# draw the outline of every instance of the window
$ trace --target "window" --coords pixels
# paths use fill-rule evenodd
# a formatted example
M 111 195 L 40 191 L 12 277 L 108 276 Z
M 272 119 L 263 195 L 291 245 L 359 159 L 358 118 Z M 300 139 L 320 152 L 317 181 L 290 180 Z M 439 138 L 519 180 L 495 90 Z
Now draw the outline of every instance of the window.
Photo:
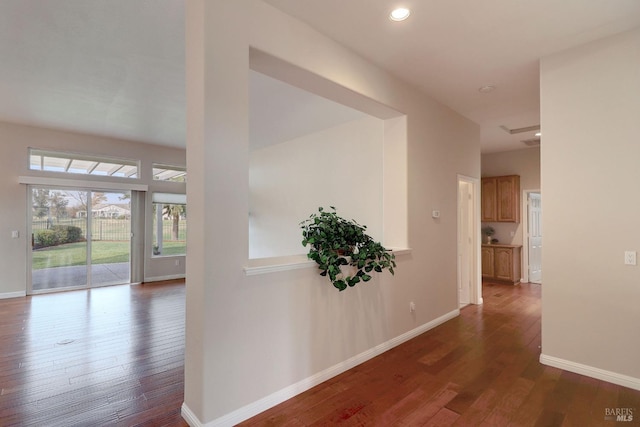
M 121 159 L 72 153 L 49 151 L 34 149 L 30 149 L 30 170 L 46 171 L 77 174 L 103 176 L 131 178 L 138 178 L 139 162 L 134 160 Z
M 153 257 L 164 256 L 186 255 L 187 208 L 186 205 L 186 196 L 182 194 L 158 193 L 153 193 L 153 242 L 152 253 Z
M 153 179 L 155 180 L 177 182 L 186 182 L 186 168 L 182 167 L 157 164 L 153 163 Z

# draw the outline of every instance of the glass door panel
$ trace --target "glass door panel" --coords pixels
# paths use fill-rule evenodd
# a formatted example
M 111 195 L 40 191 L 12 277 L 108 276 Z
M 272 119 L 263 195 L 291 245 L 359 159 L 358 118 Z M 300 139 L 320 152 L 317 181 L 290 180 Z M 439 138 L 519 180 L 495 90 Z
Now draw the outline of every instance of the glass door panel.
M 31 217 L 32 245 L 32 291 L 41 291 L 59 289 L 82 288 L 87 286 L 88 280 L 87 259 L 87 209 L 88 191 L 72 191 L 47 188 L 31 187 L 32 213 Z
M 131 201 L 130 192 L 91 192 L 92 209 L 90 246 L 91 250 L 91 273 L 90 278 L 91 286 L 99 286 L 130 283 L 131 211 Z
M 31 187 L 31 222 L 32 244 L 31 269 L 31 292 L 35 293 L 59 290 L 76 289 L 109 285 L 130 283 L 131 209 L 130 192 L 104 192 L 85 190 L 58 189 L 43 187 Z

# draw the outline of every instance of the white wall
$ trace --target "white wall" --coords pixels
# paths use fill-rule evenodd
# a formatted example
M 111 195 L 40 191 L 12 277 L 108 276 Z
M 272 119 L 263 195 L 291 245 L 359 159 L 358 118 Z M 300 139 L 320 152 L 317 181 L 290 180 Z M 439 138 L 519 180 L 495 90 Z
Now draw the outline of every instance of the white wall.
M 638 164 L 640 157 L 640 28 L 541 59 L 541 113 L 544 138 L 541 155 L 545 237 L 543 260 L 545 278 L 542 299 L 542 361 L 593 376 L 604 375 L 607 379 L 640 389 L 640 341 L 638 337 L 640 289 L 640 266 L 624 266 L 624 250 L 640 251 L 640 200 L 638 186 L 640 175 Z
M 301 232 L 299 224 L 320 207 L 334 206 L 343 217 L 356 219 L 359 223 L 367 226 L 367 231 L 375 240 L 382 241 L 382 190 L 384 121 L 373 117 L 354 121 L 289 141 L 251 151 L 249 175 L 250 195 L 249 235 L 249 258 L 256 258 L 285 256 L 305 253 L 309 250 L 301 245 Z
M 457 174 L 480 178 L 479 127 L 398 80 L 300 22 L 259 1 L 194 0 L 187 3 L 187 145 L 189 218 L 190 222 L 187 294 L 184 413 L 203 423 L 228 425 L 277 401 L 278 392 L 298 391 L 314 377 L 346 366 L 349 360 L 445 315 L 457 312 L 456 266 L 456 220 Z M 334 89 L 338 88 L 406 114 L 406 134 L 385 120 L 385 133 L 405 134 L 408 139 L 395 150 L 403 155 L 388 157 L 403 166 L 387 169 L 385 152 L 384 233 L 387 240 L 387 218 L 396 217 L 404 230 L 397 233 L 398 241 L 408 241 L 412 253 L 398 257 L 397 275 L 382 274 L 369 283 L 340 293 L 313 269 L 301 269 L 247 277 L 243 272 L 248 256 L 249 165 L 248 126 L 248 75 L 250 46 L 314 75 Z M 386 172 L 395 172 L 394 185 L 387 186 Z M 431 209 L 441 210 L 440 220 L 430 218 Z M 409 313 L 408 303 L 415 300 L 416 313 Z M 389 202 L 399 194 L 399 203 Z
M 0 122 L 0 172 L 3 176 L 0 180 L 0 219 L 0 270 L 4 276 L 0 283 L 0 297 L 25 294 L 27 282 L 27 252 L 30 247 L 30 239 L 27 233 L 27 186 L 18 182 L 18 176 L 31 176 L 49 178 L 81 179 L 85 181 L 95 181 L 98 187 L 100 182 L 131 183 L 128 179 L 76 175 L 70 176 L 58 173 L 29 170 L 28 147 L 101 155 L 141 160 L 141 178 L 134 183 L 149 185 L 149 191 L 176 191 L 175 186 L 153 181 L 151 171 L 151 165 L 154 161 L 169 164 L 185 164 L 185 151 L 176 149 L 75 133 L 53 130 Z M 151 259 L 147 250 L 147 277 L 158 277 L 184 275 L 184 261 L 177 268 L 173 259 Z M 19 230 L 20 239 L 11 239 L 11 230 Z M 176 192 L 184 192 L 184 184 Z
M 481 169 L 482 177 L 486 177 L 510 175 L 520 175 L 521 217 L 521 223 L 489 223 L 496 231 L 495 237 L 502 243 L 517 245 L 524 245 L 526 230 L 523 229 L 524 217 L 527 213 L 522 207 L 523 192 L 526 190 L 540 190 L 540 147 L 522 149 L 496 153 L 481 154 Z

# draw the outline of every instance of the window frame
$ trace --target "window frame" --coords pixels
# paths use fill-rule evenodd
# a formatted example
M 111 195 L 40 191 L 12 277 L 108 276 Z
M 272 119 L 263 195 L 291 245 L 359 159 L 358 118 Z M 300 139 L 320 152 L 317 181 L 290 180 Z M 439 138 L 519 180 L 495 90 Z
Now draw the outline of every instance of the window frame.
M 57 173 L 70 176 L 92 176 L 97 177 L 120 178 L 131 180 L 139 180 L 140 176 L 141 164 L 140 160 L 120 158 L 111 156 L 106 156 L 72 152 L 39 149 L 37 148 L 29 147 L 28 152 L 28 169 L 32 171 Z M 48 158 L 50 160 L 49 165 L 45 164 Z
M 187 242 L 186 237 L 186 230 L 184 238 L 185 246 L 184 252 L 179 253 L 163 254 L 162 250 L 164 246 L 164 233 L 161 225 L 159 231 L 158 221 L 164 221 L 163 217 L 164 205 L 173 205 L 184 206 L 186 211 L 187 202 L 185 194 L 154 192 L 151 198 L 151 209 L 150 213 L 152 217 L 151 223 L 152 227 L 151 238 L 151 258 L 157 258 L 181 256 L 186 256 L 186 248 Z M 161 205 L 160 209 L 156 208 Z M 186 222 L 186 214 L 184 219 Z
M 187 171 L 185 166 L 181 166 L 171 165 L 160 163 L 152 163 L 152 177 L 153 181 L 167 182 L 180 183 L 187 183 Z M 171 173 L 172 171 L 175 175 L 164 178 L 159 177 L 163 174 Z

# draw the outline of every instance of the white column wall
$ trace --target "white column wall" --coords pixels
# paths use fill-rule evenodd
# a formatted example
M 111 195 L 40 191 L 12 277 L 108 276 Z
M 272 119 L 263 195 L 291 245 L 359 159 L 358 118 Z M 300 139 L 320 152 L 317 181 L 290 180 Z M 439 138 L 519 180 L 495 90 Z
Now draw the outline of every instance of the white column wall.
M 544 276 L 542 299 L 542 361 L 550 364 L 640 389 L 640 341 L 638 337 L 640 289 L 640 267 L 624 265 L 624 251 L 640 251 L 640 199 L 638 195 L 640 147 L 640 28 L 545 58 L 541 61 L 541 124 L 544 137 L 541 150 L 544 242 L 543 260 Z
M 188 193 L 190 230 L 187 272 L 187 331 L 185 381 L 185 409 L 202 423 L 217 424 L 243 408 L 410 331 L 457 310 L 456 269 L 456 205 L 458 173 L 480 178 L 479 129 L 475 124 L 397 80 L 306 25 L 259 1 L 237 0 L 233 2 L 192 0 L 187 2 Z M 340 293 L 312 268 L 246 277 L 241 269 L 247 263 L 248 219 L 248 64 L 249 45 L 407 115 L 406 119 L 395 119 L 385 124 L 385 135 L 405 136 L 392 126 L 405 120 L 407 141 L 383 162 L 396 183 L 390 186 L 385 177 L 384 190 L 397 189 L 400 201 L 384 193 L 385 231 L 393 228 L 386 216 L 402 222 L 412 254 L 399 256 L 397 276 L 379 275 L 372 282 Z M 403 231 L 392 230 L 393 239 L 401 242 Z M 443 213 L 437 221 L 430 217 L 432 208 Z M 415 300 L 416 313 L 409 313 L 408 303 Z

